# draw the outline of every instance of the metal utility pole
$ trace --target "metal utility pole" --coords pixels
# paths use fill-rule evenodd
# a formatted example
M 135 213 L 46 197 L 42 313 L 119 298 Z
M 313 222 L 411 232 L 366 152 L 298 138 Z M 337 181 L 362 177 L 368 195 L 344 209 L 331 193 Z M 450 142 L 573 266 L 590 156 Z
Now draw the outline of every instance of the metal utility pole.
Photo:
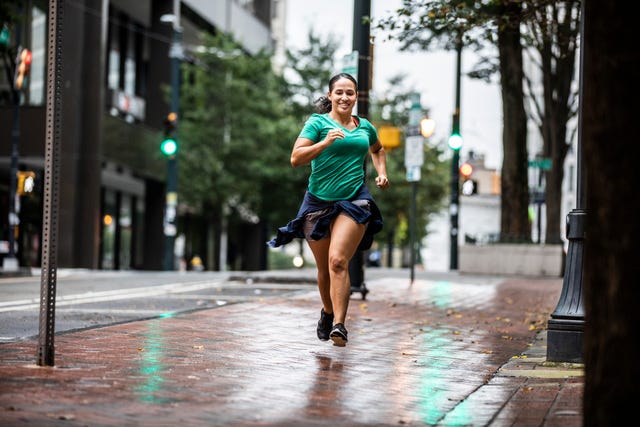
M 171 99 L 170 112 L 167 119 L 170 135 L 165 135 L 166 139 L 163 143 L 163 151 L 167 156 L 167 174 L 166 201 L 164 217 L 165 251 L 163 266 L 165 271 L 174 270 L 174 247 L 177 230 L 177 211 L 178 199 L 177 190 L 178 172 L 177 165 L 178 133 L 180 94 L 180 66 L 183 55 L 182 36 L 182 29 L 180 25 L 180 0 L 174 0 L 172 23 L 172 42 L 169 53 L 171 61 Z M 168 145 L 169 149 L 165 149 Z
M 566 234 L 569 241 L 562 289 L 560 299 L 548 322 L 547 331 L 547 360 L 554 362 L 565 362 L 580 363 L 583 359 L 583 333 L 585 325 L 585 318 L 583 304 L 583 288 L 584 250 L 586 215 L 582 154 L 583 79 L 584 71 L 584 2 L 582 2 L 581 10 L 580 37 L 581 41 L 580 58 L 580 69 L 579 98 L 580 102 L 578 130 L 577 153 L 577 179 L 576 208 L 567 215 Z
M 462 33 L 459 32 L 456 50 L 457 58 L 456 73 L 455 108 L 452 123 L 452 132 L 449 141 L 449 146 L 453 151 L 453 155 L 451 163 L 450 202 L 449 212 L 450 214 L 450 270 L 458 270 L 458 236 L 459 230 L 458 226 L 459 210 L 459 166 L 460 156 L 459 152 L 462 145 L 462 139 L 460 133 L 460 103 L 461 81 L 461 63 L 462 41 Z
M 358 115 L 363 117 L 368 118 L 369 105 L 369 90 L 371 85 L 370 66 L 371 55 L 370 51 L 371 47 L 370 38 L 370 25 L 368 20 L 363 23 L 363 17 L 370 17 L 371 4 L 371 0 L 354 0 L 353 41 L 353 51 L 358 51 Z M 364 281 L 364 253 L 358 249 L 349 264 L 350 284 L 352 292 L 361 292 L 363 300 L 365 298 L 367 291 Z
M 51 0 L 49 4 L 48 19 L 49 33 L 47 49 L 47 61 L 48 67 L 46 93 L 45 160 L 45 165 L 42 236 L 41 287 L 37 365 L 54 366 L 55 302 L 57 275 L 57 247 L 59 196 L 59 171 L 62 124 L 62 98 L 63 78 L 62 74 L 63 10 L 64 0 Z
M 405 141 L 405 164 L 407 181 L 411 183 L 412 191 L 410 209 L 410 254 L 411 258 L 410 263 L 410 283 L 413 283 L 415 279 L 415 268 L 417 248 L 416 235 L 416 227 L 417 215 L 416 211 L 417 193 L 417 185 L 421 178 L 421 168 L 424 162 L 424 141 L 425 137 L 421 131 L 422 109 L 420 101 L 420 94 L 415 92 L 411 94 L 411 107 L 409 113 L 409 121 L 405 132 L 406 136 Z

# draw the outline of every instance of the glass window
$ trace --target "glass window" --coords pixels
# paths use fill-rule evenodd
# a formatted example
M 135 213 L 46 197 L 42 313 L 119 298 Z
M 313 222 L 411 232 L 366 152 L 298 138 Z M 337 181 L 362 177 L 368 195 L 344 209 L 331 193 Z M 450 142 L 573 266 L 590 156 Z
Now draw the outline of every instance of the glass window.
M 135 39 L 134 34 L 128 33 L 127 45 L 127 49 L 124 67 L 124 90 L 125 94 L 130 95 L 135 95 L 136 71 L 136 66 L 135 55 L 136 51 L 135 46 Z
M 107 77 L 107 87 L 110 89 L 119 89 L 120 73 L 120 63 L 119 40 L 119 34 L 118 27 L 112 23 L 110 26 L 108 47 L 109 45 Z
M 115 261 L 114 257 L 115 251 L 116 223 L 116 218 L 117 214 L 116 207 L 116 195 L 113 191 L 105 190 L 104 193 L 102 218 L 101 222 L 102 226 L 101 241 L 101 247 L 102 251 L 101 258 L 101 268 L 107 270 L 114 269 L 115 265 Z
M 31 33 L 31 44 L 32 60 L 29 77 L 28 88 L 28 102 L 32 105 L 44 105 L 45 101 L 46 80 L 45 79 L 47 40 L 46 29 L 47 31 L 47 11 L 35 5 L 32 10 Z
M 120 212 L 118 220 L 119 222 L 120 241 L 119 256 L 119 270 L 127 270 L 131 268 L 132 233 L 132 201 L 130 196 L 123 194 L 121 198 Z

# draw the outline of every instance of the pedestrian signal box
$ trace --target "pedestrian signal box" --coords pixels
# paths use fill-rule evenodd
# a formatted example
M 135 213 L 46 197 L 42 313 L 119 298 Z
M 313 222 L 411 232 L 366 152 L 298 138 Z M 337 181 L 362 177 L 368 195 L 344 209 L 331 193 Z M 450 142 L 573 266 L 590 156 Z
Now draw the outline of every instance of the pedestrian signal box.
M 34 191 L 35 187 L 35 180 L 36 176 L 34 171 L 17 171 L 17 194 L 20 195 L 30 194 Z

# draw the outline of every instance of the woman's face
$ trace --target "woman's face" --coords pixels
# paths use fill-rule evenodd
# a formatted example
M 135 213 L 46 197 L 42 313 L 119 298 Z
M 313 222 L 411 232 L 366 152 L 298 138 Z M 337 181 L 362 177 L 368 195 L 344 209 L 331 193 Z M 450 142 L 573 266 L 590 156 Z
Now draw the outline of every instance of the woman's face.
M 347 78 L 341 78 L 335 82 L 332 90 L 328 93 L 328 97 L 331 101 L 332 105 L 332 110 L 340 114 L 351 114 L 357 100 L 357 93 L 355 85 L 352 81 Z

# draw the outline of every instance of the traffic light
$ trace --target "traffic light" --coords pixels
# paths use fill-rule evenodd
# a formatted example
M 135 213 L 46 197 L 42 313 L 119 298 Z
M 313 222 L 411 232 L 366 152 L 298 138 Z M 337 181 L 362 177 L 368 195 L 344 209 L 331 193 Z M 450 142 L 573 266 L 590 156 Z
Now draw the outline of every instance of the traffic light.
M 14 82 L 14 86 L 15 90 L 22 90 L 26 85 L 26 80 L 29 74 L 32 57 L 31 51 L 25 48 L 19 50 L 18 55 L 16 59 L 16 68 Z
M 177 113 L 174 112 L 170 112 L 165 119 L 164 124 L 164 137 L 162 142 L 160 146 L 161 151 L 165 156 L 170 157 L 174 156 L 178 150 L 178 145 L 177 141 L 174 136 L 177 126 Z
M 9 43 L 10 36 L 10 32 L 6 26 L 3 26 L 0 30 L 0 46 L 6 47 Z
M 448 144 L 450 148 L 456 151 L 460 150 L 463 144 L 463 139 L 462 137 L 459 133 L 455 132 L 450 135 L 450 136 L 448 140 Z
M 178 147 L 177 143 L 173 138 L 169 137 L 166 137 L 162 142 L 160 147 L 161 151 L 165 156 L 169 157 L 174 156 L 177 152 Z
M 459 169 L 460 173 L 463 179 L 461 190 L 462 194 L 468 196 L 472 195 L 477 194 L 477 181 L 470 178 L 473 173 L 473 166 L 468 162 L 466 162 L 461 165 Z
M 17 189 L 16 187 L 17 194 L 21 196 L 26 194 L 30 194 L 34 191 L 35 187 L 35 180 L 36 176 L 34 171 L 17 171 Z

